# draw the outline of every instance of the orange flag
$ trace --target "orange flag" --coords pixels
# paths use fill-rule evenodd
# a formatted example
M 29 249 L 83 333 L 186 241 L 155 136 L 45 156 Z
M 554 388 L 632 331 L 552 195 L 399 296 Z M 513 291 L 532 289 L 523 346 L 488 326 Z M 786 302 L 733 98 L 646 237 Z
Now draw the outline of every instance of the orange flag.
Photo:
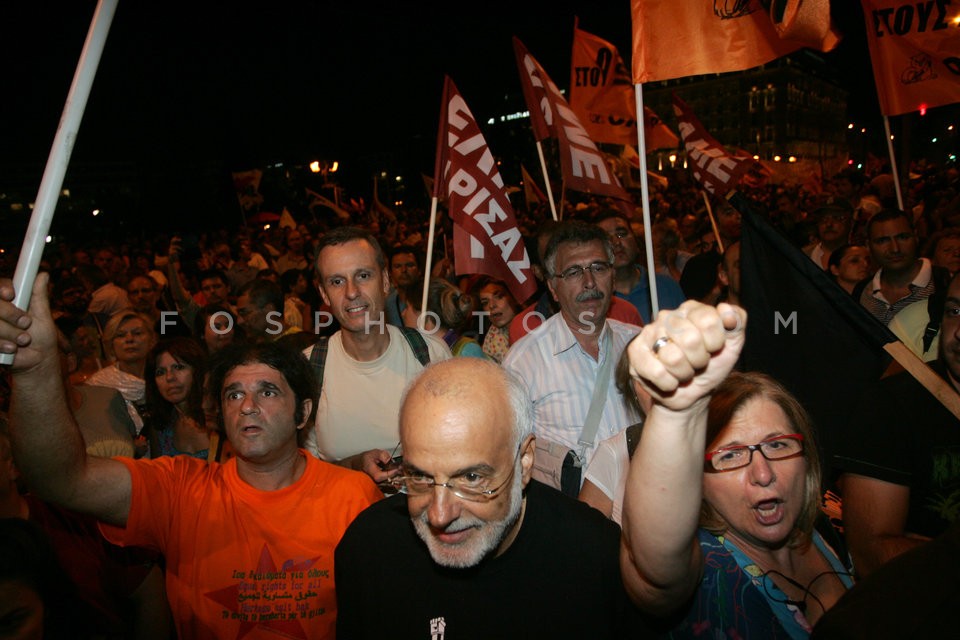
M 603 157 L 581 123 L 549 76 L 518 39 L 513 38 L 514 45 L 524 96 L 529 110 L 535 137 L 539 141 L 549 137 L 555 137 L 559 143 L 562 175 L 567 187 L 577 191 L 608 196 L 629 202 L 630 197 L 610 170 Z
M 575 27 L 573 46 L 569 104 L 591 139 L 597 142 L 626 145 L 635 144 L 637 139 L 636 101 L 630 73 L 616 49 L 611 43 L 585 31 Z M 677 146 L 678 138 L 649 107 L 645 107 L 645 135 L 647 151 Z
M 862 0 L 869 48 L 882 114 L 889 116 L 960 102 L 960 6 L 943 1 L 929 2 L 907 2 L 903 0 Z
M 711 2 L 704 0 L 631 0 L 633 24 L 633 82 L 640 83 L 702 74 L 738 71 L 757 66 L 806 46 L 828 51 L 839 43 L 839 36 L 832 30 L 829 15 L 829 0 L 788 0 L 770 3 L 770 14 L 759 0 L 741 0 L 737 2 Z
M 637 140 L 636 121 L 636 107 L 631 77 L 616 48 L 611 43 L 575 27 L 571 65 L 570 96 L 569 105 L 593 141 L 617 144 L 632 144 Z
M 434 196 L 446 196 L 448 213 L 454 225 L 453 232 L 455 268 L 458 274 L 485 274 L 504 281 L 516 300 L 526 300 L 534 294 L 537 287 L 526 248 L 494 156 L 489 149 L 476 121 L 450 77 L 445 77 L 434 178 Z
M 645 140 L 646 150 L 649 152 L 658 149 L 670 148 L 675 149 L 679 143 L 679 138 L 660 118 L 653 110 L 645 106 L 644 111 Z

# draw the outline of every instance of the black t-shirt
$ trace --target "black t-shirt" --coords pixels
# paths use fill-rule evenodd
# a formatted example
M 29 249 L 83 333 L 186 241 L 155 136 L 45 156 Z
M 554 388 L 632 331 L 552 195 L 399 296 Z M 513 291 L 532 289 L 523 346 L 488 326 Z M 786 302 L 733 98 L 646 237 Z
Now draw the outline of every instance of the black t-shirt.
M 335 551 L 335 570 L 338 603 L 337 636 L 340 640 L 363 638 L 421 638 L 427 640 L 448 640 L 508 638 L 569 638 L 577 640 L 650 636 L 638 612 L 629 601 L 621 581 L 619 566 L 619 527 L 595 510 L 533 480 L 526 489 L 527 503 L 524 519 L 516 539 L 504 553 L 468 569 L 447 569 L 436 564 L 410 522 L 405 496 L 397 495 L 370 506 L 352 523 Z
M 882 380 L 873 392 L 864 398 L 855 414 L 855 423 L 850 431 L 839 438 L 834 463 L 839 470 L 909 487 L 910 502 L 905 531 L 932 537 L 940 535 L 960 516 L 960 425 L 955 417 L 928 391 L 908 373 L 904 372 Z M 943 379 L 947 377 L 943 365 L 937 361 L 931 366 Z

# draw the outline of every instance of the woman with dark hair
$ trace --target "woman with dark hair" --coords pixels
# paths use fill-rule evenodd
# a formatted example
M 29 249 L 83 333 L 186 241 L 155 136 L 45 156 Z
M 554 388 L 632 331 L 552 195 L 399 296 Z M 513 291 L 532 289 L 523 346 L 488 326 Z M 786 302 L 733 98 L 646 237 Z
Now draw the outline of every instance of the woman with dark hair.
M 146 400 L 149 420 L 148 425 L 151 457 L 187 455 L 203 459 L 216 460 L 222 439 L 213 425 L 206 425 L 204 409 L 204 381 L 207 370 L 207 359 L 201 347 L 193 339 L 178 337 L 160 341 L 147 357 Z
M 870 276 L 872 269 L 871 257 L 867 248 L 859 245 L 845 244 L 832 251 L 828 260 L 828 272 L 843 289 L 852 295 L 857 284 Z
M 834 550 L 839 541 L 827 522 L 822 531 L 815 528 L 820 504 L 820 462 L 811 422 L 799 402 L 777 382 L 760 373 L 730 373 L 742 349 L 746 316 L 742 310 L 722 303 L 717 309 L 687 302 L 676 311 L 663 312 L 629 345 L 630 373 L 654 399 L 631 463 L 623 508 L 624 546 L 622 566 L 625 583 L 635 602 L 647 612 L 663 617 L 673 637 L 709 636 L 771 638 L 806 638 L 819 618 L 852 586 L 849 559 Z
M 474 286 L 475 295 L 481 310 L 489 315 L 484 324 L 482 347 L 485 354 L 496 362 L 501 363 L 510 346 L 509 333 L 509 327 L 512 320 L 521 308 L 503 281 L 483 276 Z
M 479 343 L 464 331 L 469 322 L 474 309 L 472 296 L 463 293 L 455 286 L 445 279 L 436 279 L 431 281 L 427 298 L 427 312 L 424 319 L 424 328 L 442 338 L 450 348 L 454 356 L 486 357 Z M 409 307 L 417 308 L 421 305 L 419 297 L 423 294 L 418 293 L 410 302 Z

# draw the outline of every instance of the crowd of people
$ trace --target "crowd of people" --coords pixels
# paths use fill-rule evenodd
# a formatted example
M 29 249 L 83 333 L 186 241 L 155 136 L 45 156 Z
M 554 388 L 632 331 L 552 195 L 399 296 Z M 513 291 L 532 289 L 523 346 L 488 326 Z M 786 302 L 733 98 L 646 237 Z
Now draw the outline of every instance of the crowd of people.
M 953 525 L 960 485 L 958 418 L 905 372 L 888 377 L 858 403 L 857 419 L 835 456 L 823 457 L 816 428 L 797 398 L 770 376 L 735 370 L 746 335 L 739 261 L 742 212 L 724 199 L 705 200 L 682 178 L 651 193 L 653 265 L 660 315 L 653 316 L 641 218 L 598 198 L 571 198 L 557 222 L 545 207 L 518 208 L 518 221 L 540 288 L 529 300 L 517 300 L 508 282 L 457 270 L 451 242 L 438 242 L 426 275 L 426 218 L 420 211 L 356 212 L 353 220 L 312 219 L 284 227 L 227 229 L 117 243 L 79 240 L 47 248 L 28 313 L 14 308 L 10 280 L 0 280 L 0 352 L 16 355 L 0 383 L 0 620 L 48 638 L 376 637 L 386 632 L 403 637 L 835 637 L 911 618 L 894 606 L 881 615 L 869 614 L 869 590 L 903 574 L 903 562 L 949 552 Z M 816 194 L 784 184 L 746 190 L 752 213 L 766 219 L 955 390 L 960 389 L 960 183 L 956 167 L 916 166 L 898 206 L 890 176 L 843 170 Z M 822 505 L 824 477 L 837 478 L 843 516 L 827 519 Z M 441 217 L 437 237 L 450 236 L 451 220 Z

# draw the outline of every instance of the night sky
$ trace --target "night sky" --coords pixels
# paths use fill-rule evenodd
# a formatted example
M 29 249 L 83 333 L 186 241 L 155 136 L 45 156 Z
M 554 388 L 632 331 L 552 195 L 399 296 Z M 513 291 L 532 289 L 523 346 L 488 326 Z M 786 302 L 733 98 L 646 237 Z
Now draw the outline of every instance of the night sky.
M 278 162 L 301 163 L 317 158 L 340 159 L 346 180 L 357 166 L 367 173 L 352 178 L 366 181 L 373 157 L 419 172 L 432 173 L 443 73 L 450 74 L 479 121 L 517 109 L 520 87 L 510 37 L 517 35 L 562 88 L 567 86 L 574 15 L 583 29 L 611 41 L 630 61 L 629 0 L 486 0 L 482 2 L 388 2 L 293 0 L 229 3 L 120 1 L 73 154 L 72 166 L 123 166 L 145 176 L 148 189 L 162 187 L 171 211 L 208 185 L 209 174 L 228 176 L 229 172 Z M 96 2 L 89 0 L 32 0 L 0 3 L 0 64 L 5 91 L 0 110 L 0 168 L 16 168 L 16 176 L 34 176 L 36 190 Z M 866 49 L 859 1 L 835 0 L 834 17 L 848 38 L 828 58 L 849 81 L 854 112 L 877 108 Z

